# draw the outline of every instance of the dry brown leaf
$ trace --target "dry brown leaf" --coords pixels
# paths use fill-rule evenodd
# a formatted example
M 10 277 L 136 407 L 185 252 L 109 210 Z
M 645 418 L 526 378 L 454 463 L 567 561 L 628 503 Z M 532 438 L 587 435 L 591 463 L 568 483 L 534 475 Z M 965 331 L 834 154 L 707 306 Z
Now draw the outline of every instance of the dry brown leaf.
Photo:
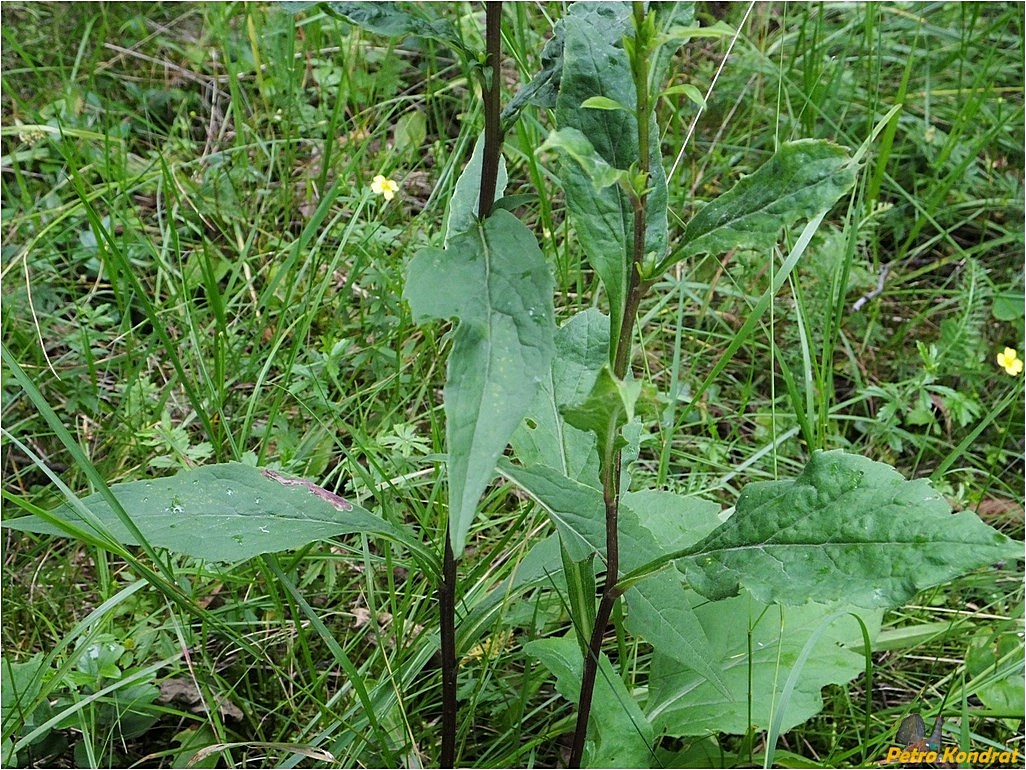
M 158 702 L 165 703 L 175 703 L 188 707 L 192 713 L 204 713 L 207 709 L 203 696 L 195 682 L 191 679 L 181 677 L 169 678 L 161 683 Z M 215 693 L 214 697 L 218 710 L 222 716 L 236 720 L 242 720 L 244 716 L 241 710 L 233 703 L 222 695 Z

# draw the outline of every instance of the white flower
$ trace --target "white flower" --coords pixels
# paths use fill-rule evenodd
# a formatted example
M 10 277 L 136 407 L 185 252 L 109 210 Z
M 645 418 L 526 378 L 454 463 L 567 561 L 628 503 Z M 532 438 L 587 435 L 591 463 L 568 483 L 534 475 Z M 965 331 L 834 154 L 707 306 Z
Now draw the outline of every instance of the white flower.
M 371 189 L 374 194 L 383 196 L 386 201 L 391 201 L 395 196 L 396 191 L 399 189 L 396 182 L 379 174 L 374 177 L 371 184 Z

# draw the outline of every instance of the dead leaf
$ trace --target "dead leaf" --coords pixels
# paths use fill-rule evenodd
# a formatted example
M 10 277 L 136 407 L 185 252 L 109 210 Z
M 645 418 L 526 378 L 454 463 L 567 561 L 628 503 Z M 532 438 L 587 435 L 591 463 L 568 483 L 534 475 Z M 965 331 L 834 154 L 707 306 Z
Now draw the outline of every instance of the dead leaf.
M 352 613 L 354 620 L 354 628 L 358 629 L 367 624 L 370 620 L 370 611 L 365 607 L 356 606 L 352 609 Z
M 204 713 L 207 709 L 203 696 L 195 682 L 191 679 L 180 677 L 168 679 L 161 683 L 158 703 L 174 703 L 188 707 L 191 712 L 197 714 Z M 237 720 L 242 720 L 244 715 L 238 707 L 224 696 L 215 693 L 214 698 L 221 716 Z
M 1023 521 L 1026 516 L 1023 507 L 1013 500 L 1000 498 L 987 498 L 980 501 L 975 509 L 977 514 L 986 521 L 1002 518 L 1009 518 L 1019 522 Z

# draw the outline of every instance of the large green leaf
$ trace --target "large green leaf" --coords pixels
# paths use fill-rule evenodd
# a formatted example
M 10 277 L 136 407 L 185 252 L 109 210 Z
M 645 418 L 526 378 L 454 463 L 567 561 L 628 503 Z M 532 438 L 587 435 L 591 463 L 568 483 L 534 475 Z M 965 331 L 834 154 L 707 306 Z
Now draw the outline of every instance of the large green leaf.
M 622 504 L 628 512 L 625 519 L 633 528 L 632 515 L 637 521 L 637 525 L 648 531 L 657 542 L 659 553 L 669 553 L 692 546 L 717 528 L 722 522 L 720 507 L 714 502 L 691 496 L 686 496 L 663 490 L 648 489 L 624 493 L 622 497 Z M 651 560 L 651 555 L 640 549 L 621 554 L 621 563 L 625 571 L 630 571 L 642 566 Z
M 657 490 L 642 490 L 621 495 L 620 530 L 621 547 L 620 560 L 622 573 L 640 569 L 661 554 L 672 556 L 676 552 L 685 551 L 719 525 L 717 506 L 711 502 Z M 516 465 L 501 457 L 497 466 L 501 474 L 524 491 L 548 513 L 572 560 L 579 561 L 595 553 L 604 559 L 605 545 L 604 500 L 600 489 L 566 477 L 556 469 L 541 465 L 523 466 Z
M 438 16 L 431 7 L 418 4 L 402 4 L 391 2 L 328 2 L 325 7 L 334 14 L 343 17 L 349 22 L 376 34 L 393 37 L 418 36 L 437 40 L 453 50 L 464 50 L 464 44 L 456 28 L 450 20 Z
M 628 609 L 626 628 L 633 634 L 645 640 L 656 650 L 696 673 L 725 695 L 728 691 L 713 650 L 696 617 L 687 592 L 678 577 L 668 572 L 661 572 L 626 590 L 625 597 Z
M 727 686 L 722 676 L 718 660 L 692 608 L 693 593 L 686 591 L 677 572 L 665 571 L 650 576 L 626 591 L 628 630 L 650 643 L 655 649 L 697 672 L 723 694 L 727 694 Z M 695 542 L 719 524 L 718 506 L 712 502 L 655 489 L 623 494 L 619 520 L 619 545 L 622 570 L 629 571 L 643 565 L 657 552 L 667 553 Z
M 592 389 L 599 372 L 608 358 L 609 336 L 609 318 L 592 308 L 575 315 L 558 329 L 554 338 L 555 353 L 550 369 L 522 423 L 510 440 L 517 457 L 524 466 L 542 465 L 557 469 L 565 476 L 599 488 L 597 440 L 593 433 L 580 430 L 566 423 L 560 411 L 562 406 L 580 403 Z
M 717 652 L 728 696 L 662 649 L 657 649 L 653 656 L 646 714 L 656 729 L 672 736 L 699 735 L 718 732 L 744 734 L 752 725 L 758 730 L 769 729 L 772 719 L 782 711 L 779 732 L 784 732 L 814 716 L 822 707 L 821 689 L 828 684 L 846 683 L 865 670 L 865 656 L 854 649 L 863 645 L 861 628 L 853 616 L 844 613 L 847 604 L 810 603 L 799 607 L 767 606 L 747 594 L 716 602 L 704 602 L 691 591 L 686 599 L 694 604 L 696 616 L 710 642 L 710 648 Z M 857 610 L 872 639 L 878 633 L 881 610 Z M 787 700 L 783 699 L 786 683 L 795 665 L 803 664 Z M 801 655 L 816 633 L 820 633 L 804 661 Z
M 771 158 L 751 175 L 744 177 L 731 189 L 702 208 L 686 226 L 680 246 L 662 268 L 675 261 L 701 253 L 721 254 L 733 249 L 768 250 L 777 244 L 782 229 L 801 219 L 808 219 L 831 208 L 854 184 L 858 169 L 845 148 L 823 140 L 801 140 L 783 144 Z
M 485 141 L 483 133 L 476 142 L 470 160 L 457 181 L 449 205 L 444 245 L 448 249 L 449 242 L 455 235 L 468 231 L 476 224 L 479 204 L 484 148 Z M 500 154 L 494 199 L 497 200 L 503 196 L 508 180 L 505 159 Z
M 891 467 L 862 457 L 835 451 L 815 453 L 795 480 L 749 484 L 740 495 L 734 515 L 718 529 L 684 553 L 677 563 L 691 587 L 710 599 L 729 597 L 745 586 L 759 601 L 799 604 L 812 599 L 845 601 L 863 607 L 888 607 L 902 604 L 922 588 L 940 583 L 979 566 L 1022 557 L 1022 547 L 983 523 L 971 511 L 952 515 L 946 501 L 923 480 L 907 481 Z
M 606 657 L 602 655 L 599 661 L 585 750 L 584 765 L 588 767 L 631 768 L 651 768 L 653 759 L 654 731 L 635 700 Z M 573 702 L 578 699 L 582 675 L 583 660 L 575 638 L 572 633 L 564 637 L 536 640 L 525 645 L 525 652 L 539 659 L 548 670 L 556 676 L 556 688 L 564 698 Z
M 563 20 L 563 54 L 559 95 L 556 102 L 556 122 L 558 129 L 576 129 L 592 146 L 598 158 L 613 169 L 627 170 L 637 162 L 640 150 L 635 112 L 637 100 L 630 64 L 622 43 L 624 36 L 634 35 L 628 3 L 575 3 Z M 568 209 L 583 250 L 602 281 L 608 295 L 611 325 L 615 337 L 622 325 L 634 226 L 633 206 L 627 194 L 617 185 L 596 189 L 591 175 L 569 156 L 561 166 L 560 179 L 565 192 Z M 648 128 L 650 148 L 645 253 L 657 264 L 664 258 L 667 246 L 666 184 L 659 151 L 658 129 L 653 118 Z M 624 110 L 582 109 L 582 104 L 592 97 L 603 97 L 628 108 Z
M 405 533 L 366 510 L 311 483 L 237 462 L 204 466 L 159 479 L 114 484 L 110 489 L 149 544 L 208 561 L 241 561 L 260 554 L 301 547 L 320 539 L 351 533 L 381 534 L 408 544 L 420 553 L 424 551 L 410 533 Z M 138 540 L 99 493 L 87 496 L 81 500 L 113 539 L 125 544 L 138 545 Z M 6 528 L 65 536 L 68 532 L 56 523 L 31 516 L 2 522 Z M 89 532 L 93 527 L 79 516 L 74 507 L 65 503 L 51 513 L 53 518 Z
M 672 572 L 664 572 L 639 582 L 627 591 L 628 628 L 681 663 L 694 669 L 721 691 L 725 691 L 716 660 L 686 598 L 680 578 Z M 622 570 L 629 571 L 640 567 L 657 555 L 693 543 L 718 523 L 716 504 L 694 498 L 686 498 L 668 492 L 644 491 L 623 494 L 619 517 L 619 549 Z M 567 478 L 554 469 L 543 466 L 520 468 L 502 459 L 499 466 L 502 474 L 526 491 L 546 510 L 559 533 L 562 545 L 571 561 L 581 563 L 597 554 L 605 560 L 605 526 L 603 497 L 600 490 Z
M 532 233 L 511 214 L 500 209 L 468 231 L 452 237 L 447 250 L 429 249 L 419 252 L 410 263 L 404 295 L 409 302 L 415 321 L 456 318 L 460 321 L 449 357 L 445 393 L 450 503 L 449 535 L 455 555 L 461 555 L 479 498 L 495 472 L 495 463 L 530 405 L 549 368 L 553 350 L 553 282 L 547 265 Z
M 690 599 L 677 573 L 666 571 L 649 577 L 627 590 L 627 628 L 665 654 L 697 672 L 723 693 L 726 689 L 717 659 L 694 613 Z M 695 542 L 718 525 L 718 506 L 711 502 L 658 490 L 644 490 L 622 495 L 619 519 L 619 547 L 622 572 L 642 566 L 656 553 L 668 553 L 675 549 Z
M 659 4 L 657 9 L 656 25 L 658 32 L 656 53 L 652 58 L 650 73 L 650 92 L 657 95 L 663 85 L 672 57 L 679 47 L 695 36 L 710 34 L 707 29 L 700 30 L 694 26 L 694 2 L 668 2 Z M 564 22 L 559 19 L 554 26 L 551 38 L 547 41 L 541 53 L 541 69 L 530 82 L 522 86 L 503 111 L 503 120 L 515 116 L 527 103 L 550 109 L 555 108 L 563 72 Z M 718 35 L 726 34 L 721 22 L 716 28 Z M 621 26 L 626 21 L 621 12 Z
M 558 470 L 540 464 L 527 467 L 516 466 L 503 457 L 497 466 L 502 475 L 528 493 L 549 515 L 571 560 L 579 562 L 596 553 L 604 553 L 605 543 L 604 505 L 602 491 L 589 485 L 566 477 Z
M 555 109 L 562 72 L 563 61 L 564 27 L 561 19 L 554 25 L 552 37 L 546 42 L 541 52 L 541 70 L 533 76 L 530 82 L 521 86 L 515 95 L 502 111 L 502 120 L 507 121 L 516 118 L 522 108 L 529 104 L 549 109 Z

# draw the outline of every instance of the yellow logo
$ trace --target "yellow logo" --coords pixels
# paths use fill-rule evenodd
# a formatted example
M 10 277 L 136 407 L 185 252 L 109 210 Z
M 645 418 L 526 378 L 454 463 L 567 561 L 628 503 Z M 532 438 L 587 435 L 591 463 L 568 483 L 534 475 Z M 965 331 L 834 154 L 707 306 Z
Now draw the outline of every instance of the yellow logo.
M 941 740 L 942 716 L 937 717 L 932 734 L 926 737 L 924 720 L 917 712 L 904 717 L 895 736 L 896 741 L 902 745 L 890 747 L 885 759 L 881 764 L 900 763 L 904 765 L 928 765 L 942 767 L 955 767 L 966 764 L 984 766 L 995 764 L 1002 766 L 1016 766 L 1021 764 L 1019 749 L 1005 750 L 990 748 L 980 751 L 962 751 L 956 746 L 942 746 Z
M 963 751 L 955 746 L 945 746 L 937 750 L 922 748 L 915 746 L 891 746 L 887 754 L 885 762 L 899 762 L 903 764 L 933 764 L 942 763 L 948 766 L 965 763 L 973 765 L 989 765 L 997 763 L 1003 766 L 1016 766 L 1021 764 L 1019 750 L 1000 751 L 991 747 L 981 751 Z

